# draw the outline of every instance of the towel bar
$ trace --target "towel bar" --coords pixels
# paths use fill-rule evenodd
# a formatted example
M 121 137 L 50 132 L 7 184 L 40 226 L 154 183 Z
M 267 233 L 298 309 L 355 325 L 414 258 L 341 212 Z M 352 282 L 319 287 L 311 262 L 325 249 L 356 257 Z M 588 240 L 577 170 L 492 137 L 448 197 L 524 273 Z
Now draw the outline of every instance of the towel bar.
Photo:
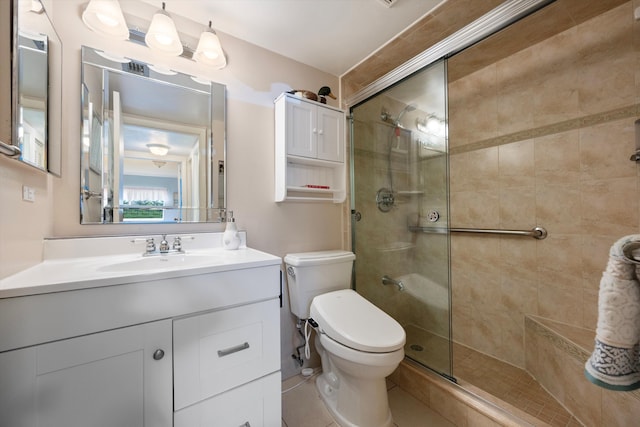
M 5 143 L 1 141 L 0 142 L 0 153 L 1 153 L 9 157 L 17 157 L 21 155 L 21 150 L 19 147 Z

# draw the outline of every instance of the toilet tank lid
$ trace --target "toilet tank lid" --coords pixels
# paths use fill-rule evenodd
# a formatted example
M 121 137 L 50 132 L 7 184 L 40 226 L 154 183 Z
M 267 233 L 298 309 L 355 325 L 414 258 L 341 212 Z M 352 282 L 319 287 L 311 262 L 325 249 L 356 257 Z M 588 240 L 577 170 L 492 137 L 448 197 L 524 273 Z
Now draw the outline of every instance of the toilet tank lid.
M 289 265 L 296 266 L 305 266 L 327 264 L 339 262 L 347 262 L 355 260 L 355 254 L 349 251 L 339 250 L 329 250 L 327 251 L 306 252 L 289 254 L 284 257 L 284 262 Z
M 397 321 L 373 304 L 351 289 L 345 289 L 322 294 L 314 297 L 310 310 L 311 317 L 317 322 L 321 330 L 334 340 L 346 346 L 357 350 L 374 353 L 392 352 L 403 347 L 406 340 L 405 331 Z

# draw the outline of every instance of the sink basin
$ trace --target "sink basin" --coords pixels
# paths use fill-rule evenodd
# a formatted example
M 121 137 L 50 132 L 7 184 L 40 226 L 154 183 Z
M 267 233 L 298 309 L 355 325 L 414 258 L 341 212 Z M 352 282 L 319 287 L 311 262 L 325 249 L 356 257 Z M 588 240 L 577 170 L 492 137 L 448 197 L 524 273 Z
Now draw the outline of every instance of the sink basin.
M 180 255 L 164 255 L 145 257 L 140 257 L 133 260 L 118 262 L 105 265 L 98 268 L 98 271 L 117 272 L 149 271 L 147 272 L 174 269 L 194 268 L 209 265 L 218 257 L 210 254 L 206 255 L 194 255 L 182 254 Z

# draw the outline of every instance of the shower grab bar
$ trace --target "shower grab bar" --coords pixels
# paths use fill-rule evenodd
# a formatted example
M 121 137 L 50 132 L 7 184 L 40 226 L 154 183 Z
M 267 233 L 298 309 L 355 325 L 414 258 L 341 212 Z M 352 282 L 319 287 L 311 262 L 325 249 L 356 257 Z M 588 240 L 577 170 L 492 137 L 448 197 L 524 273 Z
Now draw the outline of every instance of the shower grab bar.
M 486 234 L 512 235 L 532 237 L 539 240 L 545 239 L 548 234 L 547 229 L 537 226 L 530 230 L 481 229 L 469 228 L 450 228 L 449 232 L 456 232 Z M 409 231 L 415 232 L 438 233 L 445 233 L 448 229 L 432 227 L 424 227 L 410 226 Z

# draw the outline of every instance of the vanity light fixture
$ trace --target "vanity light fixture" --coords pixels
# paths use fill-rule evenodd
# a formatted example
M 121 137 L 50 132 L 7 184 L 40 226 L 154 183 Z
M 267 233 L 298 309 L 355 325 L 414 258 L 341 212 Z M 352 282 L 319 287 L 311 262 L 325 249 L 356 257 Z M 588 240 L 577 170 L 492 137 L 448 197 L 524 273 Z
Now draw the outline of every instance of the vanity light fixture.
M 173 56 L 177 56 L 181 55 L 183 51 L 183 47 L 178 34 L 174 21 L 165 10 L 165 2 L 162 2 L 162 9 L 157 11 L 153 17 L 149 28 L 145 37 L 145 42 L 149 48 L 159 53 Z
M 103 51 L 97 50 L 95 50 L 96 54 L 110 61 L 111 61 L 123 64 L 130 63 L 131 61 L 130 59 Z
M 155 72 L 160 74 L 169 76 L 176 75 L 177 75 L 177 72 L 168 68 L 151 64 L 148 64 L 149 68 Z
M 196 62 L 221 69 L 226 66 L 226 59 L 218 37 L 212 27 L 212 22 L 209 20 L 209 26 L 202 32 L 195 52 L 193 58 Z
M 90 0 L 82 15 L 82 19 L 86 26 L 97 33 L 121 40 L 127 40 L 129 37 L 129 31 L 125 21 L 124 16 L 120 7 L 118 0 Z
M 169 146 L 162 144 L 147 144 L 146 146 L 152 154 L 159 156 L 166 156 L 169 150 Z

